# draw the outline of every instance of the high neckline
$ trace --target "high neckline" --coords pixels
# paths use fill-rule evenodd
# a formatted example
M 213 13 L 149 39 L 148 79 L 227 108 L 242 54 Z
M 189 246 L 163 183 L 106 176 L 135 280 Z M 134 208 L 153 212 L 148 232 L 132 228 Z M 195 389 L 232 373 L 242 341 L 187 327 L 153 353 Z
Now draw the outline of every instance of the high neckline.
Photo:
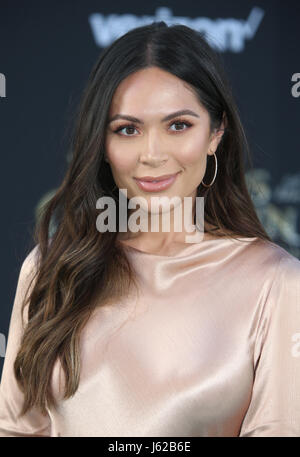
M 193 252 L 195 250 L 200 247 L 203 247 L 207 245 L 212 245 L 215 243 L 227 242 L 244 241 L 248 241 L 255 240 L 257 237 L 237 237 L 234 239 L 230 237 L 218 237 L 214 238 L 203 239 L 200 243 L 188 243 L 182 244 L 181 249 L 172 254 L 164 254 L 152 253 L 147 251 L 143 251 L 137 248 L 127 244 L 122 239 L 117 241 L 122 244 L 126 251 L 130 252 L 149 258 L 171 259 L 183 256 L 187 253 Z

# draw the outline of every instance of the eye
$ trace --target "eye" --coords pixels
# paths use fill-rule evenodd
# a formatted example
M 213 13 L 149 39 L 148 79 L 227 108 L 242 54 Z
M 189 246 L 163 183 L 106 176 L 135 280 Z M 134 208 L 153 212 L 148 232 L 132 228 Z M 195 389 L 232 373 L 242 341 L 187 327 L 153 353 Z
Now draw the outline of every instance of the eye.
M 170 124 L 169 124 L 170 126 L 175 125 L 186 125 L 188 128 L 192 126 L 193 125 L 189 122 L 185 121 L 176 120 L 174 121 Z M 187 130 L 186 127 L 185 129 L 181 129 L 177 130 L 177 129 L 174 131 Z
M 135 126 L 131 124 L 127 124 L 129 125 L 125 125 L 118 127 L 115 131 L 114 129 L 114 133 L 118 133 L 123 130 L 130 129 L 135 129 Z M 122 136 L 134 136 L 132 135 L 123 135 L 122 133 Z
M 178 131 L 177 128 L 174 130 L 172 131 L 178 132 L 182 130 L 186 130 L 192 126 L 192 124 L 191 123 L 187 121 L 175 120 L 170 123 L 169 126 L 170 127 L 173 125 L 185 125 L 188 127 L 186 128 L 180 128 Z M 120 134 L 119 132 L 121 132 L 123 130 L 132 129 L 133 131 L 136 130 L 135 126 L 132 124 L 125 124 L 127 125 L 123 125 L 114 130 L 114 133 Z M 135 136 L 132 134 L 128 134 L 130 135 L 125 134 L 121 134 L 122 137 L 123 136 Z

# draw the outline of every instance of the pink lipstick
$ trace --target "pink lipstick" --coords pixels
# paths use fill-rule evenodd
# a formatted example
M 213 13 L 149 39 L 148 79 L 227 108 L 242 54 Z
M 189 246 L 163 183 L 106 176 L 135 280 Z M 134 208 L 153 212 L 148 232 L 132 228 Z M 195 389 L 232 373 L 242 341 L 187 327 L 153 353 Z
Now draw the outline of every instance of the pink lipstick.
M 170 175 L 164 175 L 156 177 L 149 176 L 145 176 L 140 178 L 134 178 L 136 181 L 138 186 L 143 190 L 147 192 L 156 192 L 164 190 L 168 188 L 173 184 L 177 177 L 180 172 Z

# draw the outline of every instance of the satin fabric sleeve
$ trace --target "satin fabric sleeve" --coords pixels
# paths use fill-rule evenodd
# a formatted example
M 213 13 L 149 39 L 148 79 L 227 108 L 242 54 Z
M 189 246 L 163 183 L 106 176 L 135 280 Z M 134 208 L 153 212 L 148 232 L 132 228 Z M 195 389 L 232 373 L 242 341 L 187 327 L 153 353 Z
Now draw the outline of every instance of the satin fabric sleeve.
M 41 413 L 35 409 L 31 409 L 23 417 L 18 418 L 23 402 L 23 393 L 19 388 L 14 375 L 13 368 L 14 361 L 20 345 L 21 336 L 23 332 L 21 310 L 22 302 L 30 279 L 34 270 L 35 258 L 37 251 L 37 245 L 28 255 L 25 259 L 21 267 L 18 280 L 10 321 L 5 358 L 3 368 L 0 387 L 0 437 L 39 436 L 50 436 L 50 417 Z M 24 320 L 26 325 L 27 319 L 27 307 L 26 305 Z
M 255 368 L 255 376 L 251 401 L 243 421 L 240 432 L 240 437 L 291 437 L 300 436 L 300 261 L 295 257 L 289 256 L 283 258 L 279 261 L 274 279 L 259 321 L 255 342 L 254 360 Z

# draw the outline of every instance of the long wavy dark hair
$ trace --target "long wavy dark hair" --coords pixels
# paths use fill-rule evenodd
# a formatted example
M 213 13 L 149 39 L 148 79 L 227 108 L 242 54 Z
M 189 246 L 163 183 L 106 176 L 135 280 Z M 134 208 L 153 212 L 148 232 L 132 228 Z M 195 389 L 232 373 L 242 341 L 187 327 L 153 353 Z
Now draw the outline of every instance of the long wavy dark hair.
M 96 207 L 96 201 L 103 196 L 112 196 L 119 207 L 118 192 L 109 165 L 105 160 L 105 141 L 109 110 L 113 96 L 118 86 L 126 77 L 139 70 L 155 66 L 176 76 L 190 85 L 201 103 L 209 113 L 211 130 L 220 127 L 225 112 L 226 118 L 226 128 L 216 151 L 218 162 L 218 173 L 214 183 L 209 189 L 199 183 L 197 195 L 205 198 L 204 214 L 212 232 L 217 229 L 216 236 L 251 237 L 271 241 L 259 220 L 246 185 L 245 174 L 245 158 L 252 165 L 249 149 L 230 85 L 224 72 L 222 60 L 218 52 L 209 46 L 202 34 L 184 25 L 167 26 L 163 21 L 130 30 L 103 50 L 91 72 L 81 100 L 78 106 L 69 147 L 70 161 L 60 187 L 44 206 L 42 213 L 35 226 L 33 237 L 39 253 L 35 265 L 31 290 L 22 305 L 22 313 L 28 304 L 28 318 L 14 365 L 14 372 L 19 386 L 24 394 L 24 402 L 20 417 L 33 407 L 37 407 L 43 414 L 57 402 L 51 388 L 51 376 L 55 361 L 59 359 L 66 378 L 64 398 L 72 397 L 78 388 L 80 377 L 80 332 L 96 308 L 109 303 L 112 307 L 114 302 L 126 294 L 132 285 L 137 286 L 135 272 L 124 249 L 117 240 L 118 231 L 101 233 L 97 230 L 96 221 L 99 211 Z M 209 183 L 214 174 L 215 164 L 213 156 L 209 156 L 204 182 Z

